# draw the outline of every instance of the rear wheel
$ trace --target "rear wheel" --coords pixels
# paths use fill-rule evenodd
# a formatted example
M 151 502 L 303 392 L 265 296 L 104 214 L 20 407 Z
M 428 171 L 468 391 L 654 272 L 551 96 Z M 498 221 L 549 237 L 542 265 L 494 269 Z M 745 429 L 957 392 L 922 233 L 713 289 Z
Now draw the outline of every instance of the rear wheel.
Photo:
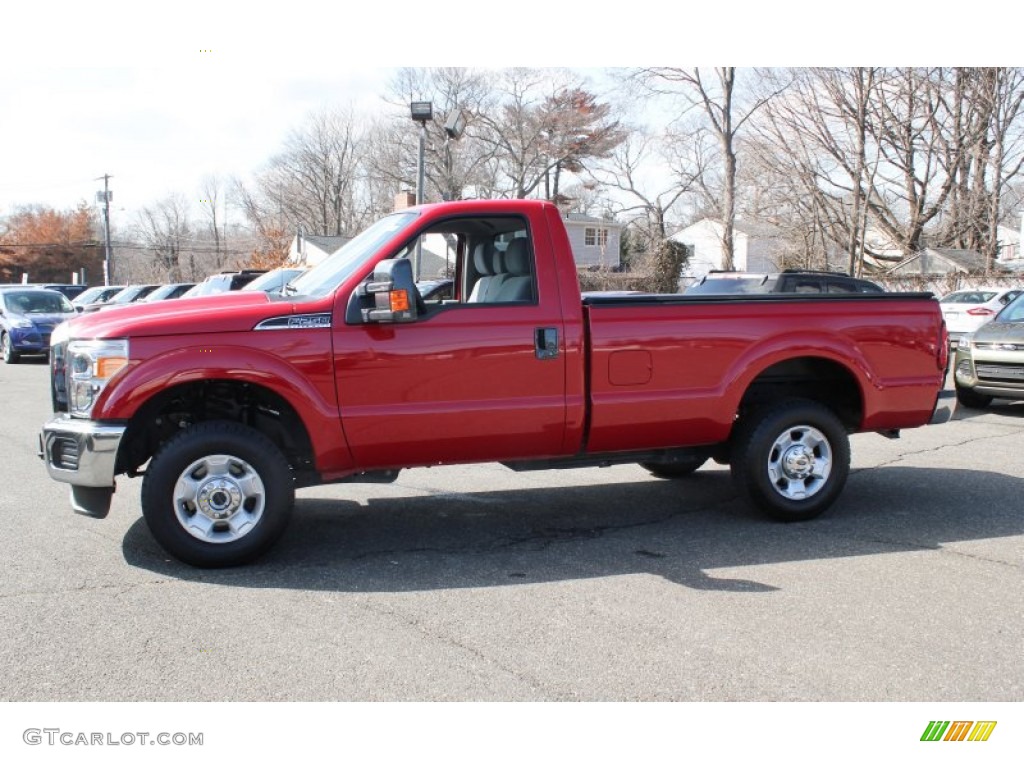
M 201 567 L 222 567 L 242 564 L 257 558 L 274 544 L 286 528 L 294 501 L 294 481 L 291 469 L 277 446 L 261 433 L 238 423 L 215 421 L 197 424 L 182 431 L 153 457 L 146 471 L 142 487 L 143 515 L 155 539 L 171 554 L 186 563 Z
M 14 351 L 8 332 L 2 332 L 0 335 L 0 355 L 2 355 L 4 362 L 8 364 L 13 364 L 18 363 L 20 359 L 20 355 Z
M 733 443 L 732 474 L 739 488 L 751 503 L 775 519 L 786 522 L 810 520 L 824 512 L 836 499 L 844 487 L 849 471 L 850 452 L 847 431 L 832 411 L 814 400 L 793 399 L 771 405 L 754 412 L 740 423 Z
M 993 397 L 980 394 L 971 389 L 955 385 L 956 396 L 958 403 L 966 407 L 976 409 L 985 409 L 991 402 Z

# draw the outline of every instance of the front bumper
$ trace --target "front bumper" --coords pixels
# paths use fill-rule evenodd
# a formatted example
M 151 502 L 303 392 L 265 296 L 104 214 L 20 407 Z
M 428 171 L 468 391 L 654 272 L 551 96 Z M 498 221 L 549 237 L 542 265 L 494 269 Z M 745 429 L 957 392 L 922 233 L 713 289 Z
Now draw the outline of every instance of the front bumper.
M 1019 350 L 1000 352 L 989 350 L 978 350 L 973 347 L 970 351 L 958 349 L 954 361 L 954 378 L 958 387 L 971 390 L 980 395 L 1010 399 L 1024 399 L 1024 351 Z
M 34 354 L 44 354 L 49 350 L 51 335 L 50 331 L 42 331 L 34 329 L 12 329 L 9 334 L 12 351 L 21 354 L 29 355 Z
M 53 479 L 76 486 L 99 488 L 113 488 L 115 467 L 118 449 L 127 426 L 74 419 L 66 415 L 58 415 L 44 425 L 40 434 L 40 455 Z

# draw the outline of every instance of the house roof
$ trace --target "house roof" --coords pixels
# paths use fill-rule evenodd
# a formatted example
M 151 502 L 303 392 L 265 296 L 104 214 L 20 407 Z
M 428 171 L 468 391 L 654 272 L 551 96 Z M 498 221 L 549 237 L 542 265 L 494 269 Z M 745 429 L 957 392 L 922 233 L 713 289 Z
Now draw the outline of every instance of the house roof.
M 977 273 L 986 271 L 987 263 L 985 257 L 975 250 L 928 247 L 919 251 L 895 265 L 887 269 L 887 273 L 908 272 L 927 274 L 935 272 L 930 260 L 939 259 L 952 267 L 954 271 L 961 271 L 969 273 Z M 1002 265 L 993 265 L 998 267 Z
M 762 238 L 782 237 L 782 232 L 776 225 L 762 221 L 736 219 L 733 226 L 734 232 L 742 233 L 749 237 Z M 723 221 L 717 219 L 706 217 L 695 222 L 675 233 L 673 238 L 694 227 L 704 224 L 713 224 L 720 230 L 724 229 Z
M 934 248 L 926 248 L 923 252 L 934 254 L 944 258 L 956 265 L 970 272 L 985 271 L 987 264 L 985 257 L 977 251 L 966 249 Z
M 332 254 L 348 242 L 351 238 L 343 236 L 302 235 L 302 239 L 312 244 L 322 251 L 328 254 Z
M 734 223 L 734 230 L 753 237 L 775 237 L 780 236 L 781 230 L 776 225 L 762 221 L 736 220 Z

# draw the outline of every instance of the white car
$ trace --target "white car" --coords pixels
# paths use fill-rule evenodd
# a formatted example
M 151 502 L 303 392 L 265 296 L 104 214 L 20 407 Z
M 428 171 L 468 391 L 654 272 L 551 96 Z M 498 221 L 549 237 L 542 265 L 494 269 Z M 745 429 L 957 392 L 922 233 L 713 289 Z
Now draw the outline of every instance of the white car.
M 961 336 L 975 331 L 994 317 L 1002 308 L 1019 295 L 1024 293 L 1024 289 L 1000 287 L 980 287 L 982 288 L 960 290 L 947 295 L 940 300 L 940 306 L 950 337 L 951 344 L 955 345 Z

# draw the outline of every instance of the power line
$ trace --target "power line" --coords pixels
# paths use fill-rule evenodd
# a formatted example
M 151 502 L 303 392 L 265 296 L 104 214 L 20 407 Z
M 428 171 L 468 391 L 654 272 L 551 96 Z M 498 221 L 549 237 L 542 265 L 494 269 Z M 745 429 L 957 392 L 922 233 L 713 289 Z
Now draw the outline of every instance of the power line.
M 147 245 L 125 241 L 112 240 L 111 247 L 115 246 L 119 249 L 138 251 L 163 251 L 174 249 L 181 251 L 196 253 L 215 253 L 248 254 L 252 249 L 232 249 L 218 248 L 213 245 L 196 246 L 190 243 L 183 243 L 176 246 L 166 245 Z M 7 248 L 99 248 L 104 245 L 97 241 L 90 241 L 55 243 L 10 243 L 0 241 L 0 250 Z

